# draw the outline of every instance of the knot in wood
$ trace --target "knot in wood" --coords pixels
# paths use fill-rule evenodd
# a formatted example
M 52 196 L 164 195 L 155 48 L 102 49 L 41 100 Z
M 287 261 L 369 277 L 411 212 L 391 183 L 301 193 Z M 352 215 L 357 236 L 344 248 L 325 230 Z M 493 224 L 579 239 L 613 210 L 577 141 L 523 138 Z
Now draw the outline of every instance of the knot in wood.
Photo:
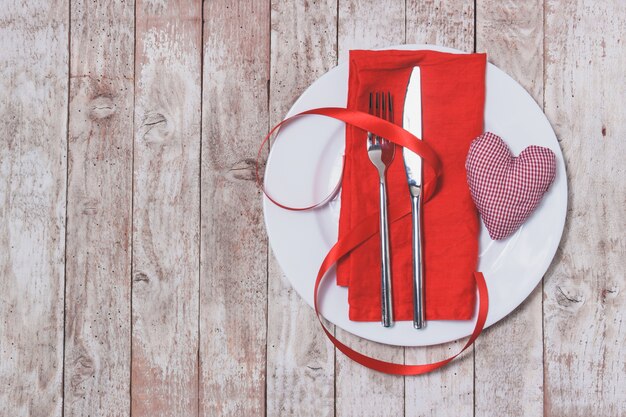
M 252 181 L 256 181 L 256 163 L 255 159 L 251 158 L 247 158 L 242 160 L 238 161 L 231 166 L 228 171 L 230 177 L 239 180 Z M 259 167 L 259 171 L 262 172 L 262 167 Z
M 133 281 L 136 282 L 149 282 L 149 278 L 148 278 L 147 274 L 146 274 L 142 272 L 139 272 L 135 274 Z
M 168 118 L 163 113 L 155 111 L 150 111 L 145 114 L 141 128 L 143 133 L 141 135 L 144 140 L 149 143 L 161 143 L 168 139 L 172 136 L 172 131 L 173 129 L 168 122 Z
M 571 294 L 570 291 L 559 286 L 556 286 L 556 300 L 559 305 L 563 307 L 569 308 L 573 308 L 575 306 L 581 306 L 584 302 L 584 297 L 580 294 Z
M 91 100 L 89 107 L 89 114 L 91 119 L 104 119 L 109 117 L 115 113 L 116 107 L 113 101 L 110 97 L 102 96 L 98 96 Z

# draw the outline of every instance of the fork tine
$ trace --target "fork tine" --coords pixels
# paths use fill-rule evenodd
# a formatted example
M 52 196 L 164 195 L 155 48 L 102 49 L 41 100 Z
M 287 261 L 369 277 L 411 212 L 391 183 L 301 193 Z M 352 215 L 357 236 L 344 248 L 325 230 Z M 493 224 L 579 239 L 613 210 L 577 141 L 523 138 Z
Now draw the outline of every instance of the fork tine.
M 383 92 L 380 93 L 381 97 L 381 118 L 385 120 L 388 120 L 388 106 L 386 100 L 386 94 Z M 380 139 L 381 143 L 387 143 L 387 139 L 382 137 Z
M 376 92 L 376 100 L 375 104 L 376 110 L 376 116 L 379 117 L 380 117 L 380 113 L 379 100 L 380 99 L 379 92 Z
M 381 117 L 386 120 L 387 118 L 386 105 L 385 94 L 383 93 L 381 93 Z
M 394 123 L 394 109 L 391 91 L 384 92 L 384 91 L 369 92 L 369 114 L 373 115 L 387 121 Z M 368 132 L 367 139 L 368 146 L 377 145 L 390 142 L 387 139 Z
M 378 92 L 376 92 L 376 116 L 380 118 L 381 117 L 380 100 L 380 93 Z M 380 143 L 381 139 L 382 139 L 380 136 L 376 135 L 375 137 L 376 139 L 376 143 Z
M 373 94 L 371 91 L 369 94 L 369 114 L 373 114 L 374 113 L 373 108 Z M 372 137 L 373 135 L 369 132 L 367 132 L 366 139 L 367 144 L 368 148 L 372 145 Z

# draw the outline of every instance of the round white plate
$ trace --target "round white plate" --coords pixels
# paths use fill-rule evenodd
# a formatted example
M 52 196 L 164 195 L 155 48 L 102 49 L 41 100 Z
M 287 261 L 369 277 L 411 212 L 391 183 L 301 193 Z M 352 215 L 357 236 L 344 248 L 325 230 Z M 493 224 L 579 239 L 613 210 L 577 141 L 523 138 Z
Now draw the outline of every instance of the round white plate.
M 538 145 L 550 148 L 555 153 L 557 161 L 556 178 L 537 209 L 520 229 L 506 240 L 492 242 L 483 224 L 480 236 L 479 270 L 485 273 L 491 301 L 486 326 L 497 322 L 519 306 L 541 280 L 556 252 L 564 226 L 567 204 L 567 185 L 562 153 L 553 130 L 541 109 L 523 87 L 501 70 L 489 63 L 486 75 L 485 129 L 502 137 L 516 155 L 528 145 Z M 264 182 L 271 196 L 288 205 L 304 206 L 321 200 L 333 189 L 340 175 L 344 145 L 345 126 L 340 122 L 319 116 L 306 116 L 282 128 L 268 158 Z M 338 197 L 326 205 L 314 210 L 299 212 L 283 210 L 264 198 L 264 211 L 269 240 L 275 256 L 294 289 L 309 305 L 313 305 L 314 281 L 321 262 L 337 239 L 340 202 Z M 355 322 L 348 319 L 347 288 L 336 286 L 334 271 L 322 282 L 320 307 L 322 315 L 337 326 L 360 337 L 385 344 L 405 346 L 425 346 L 451 341 L 471 334 L 475 321 L 429 321 L 425 330 L 414 330 L 411 321 L 397 322 L 391 329 L 383 328 L 379 322 Z M 345 107 L 347 98 L 348 64 L 342 63 L 315 81 L 293 105 L 287 116 L 312 108 L 331 106 Z M 425 45 L 403 45 L 389 49 L 430 49 L 447 52 L 463 53 L 454 49 Z

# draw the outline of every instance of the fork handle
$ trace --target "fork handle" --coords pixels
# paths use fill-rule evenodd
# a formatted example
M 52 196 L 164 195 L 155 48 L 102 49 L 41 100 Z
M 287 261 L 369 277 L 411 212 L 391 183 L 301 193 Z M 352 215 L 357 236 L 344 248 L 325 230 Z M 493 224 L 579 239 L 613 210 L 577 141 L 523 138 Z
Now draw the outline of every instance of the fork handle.
M 413 263 L 413 324 L 415 329 L 421 329 L 425 326 L 424 313 L 423 273 L 423 269 L 421 221 L 421 189 L 412 194 L 411 198 L 412 204 L 412 233 Z
M 391 281 L 391 272 L 388 217 L 387 214 L 387 199 L 386 182 L 384 172 L 381 176 L 379 184 L 380 198 L 380 228 L 381 250 L 381 285 L 382 325 L 385 327 L 393 326 L 392 288 Z

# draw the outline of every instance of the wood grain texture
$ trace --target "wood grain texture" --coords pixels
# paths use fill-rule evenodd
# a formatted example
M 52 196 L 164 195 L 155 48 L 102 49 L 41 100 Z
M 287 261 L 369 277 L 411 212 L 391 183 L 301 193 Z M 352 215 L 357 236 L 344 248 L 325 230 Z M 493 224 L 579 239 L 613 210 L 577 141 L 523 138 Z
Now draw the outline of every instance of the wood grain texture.
M 6 0 L 0 9 L 0 377 L 0 416 L 11 416 L 257 416 L 475 416 L 616 417 L 626 411 L 625 321 L 626 217 L 625 125 L 626 5 L 623 1 L 561 0 L 497 1 L 391 1 L 319 0 L 232 2 L 225 0 L 146 0 L 117 2 Z M 544 108 L 562 146 L 567 167 L 569 192 L 568 217 L 560 248 L 544 282 L 518 310 L 482 334 L 475 348 L 441 370 L 419 377 L 393 377 L 375 373 L 348 360 L 327 341 L 311 309 L 298 297 L 268 250 L 259 192 L 254 183 L 254 160 L 258 142 L 271 124 L 278 122 L 305 88 L 355 48 L 377 48 L 405 42 L 438 44 L 470 51 L 475 47 L 522 84 Z M 337 329 L 339 338 L 377 357 L 405 363 L 429 363 L 457 352 L 463 341 L 427 348 L 392 348 L 363 341 Z
M 194 1 L 146 1 L 136 3 L 136 62 L 135 79 L 136 97 L 134 154 L 132 332 L 132 416 L 190 416 L 198 413 L 198 323 L 200 206 L 199 193 L 201 122 L 201 56 L 202 28 L 201 3 Z
M 474 1 L 468 0 L 455 0 L 451 1 L 437 0 L 428 0 L 424 1 L 414 0 L 407 0 L 406 25 L 406 43 L 414 43 L 431 44 L 456 48 L 468 52 L 472 52 L 474 43 Z
M 67 1 L 4 1 L 0 10 L 0 158 L 0 379 L 0 416 L 62 416 L 62 407 L 64 270 L 67 127 L 69 9 Z
M 471 416 L 474 412 L 474 367 L 473 348 L 471 348 L 443 369 L 426 375 L 406 379 L 405 394 L 405 403 L 406 415 L 417 416 L 439 415 L 444 416 Z M 474 2 L 466 0 L 456 0 L 452 2 L 433 1 L 421 2 L 411 1 L 407 2 L 407 24 L 406 35 L 407 43 L 425 43 L 457 48 L 471 53 L 474 45 Z M 434 362 L 456 354 L 467 340 L 463 340 L 426 348 L 405 348 L 405 362 L 412 364 Z
M 393 416 L 404 415 L 404 378 L 380 373 L 374 372 L 351 360 L 341 353 L 337 351 L 336 364 L 336 416 Z M 405 1 L 382 2 L 375 1 L 339 0 L 338 34 L 338 51 L 342 60 L 348 59 L 350 49 L 374 49 L 405 43 Z M 336 336 L 351 347 L 370 356 L 397 363 L 404 363 L 404 349 L 371 342 L 354 336 L 336 327 Z
M 336 361 L 336 416 L 393 416 L 404 415 L 404 377 L 375 372 L 353 361 L 338 351 Z M 352 348 L 366 355 L 394 363 L 403 363 L 404 357 L 404 348 L 380 344 L 362 339 L 336 327 L 336 334 L 337 338 Z
M 270 255 L 268 281 L 267 400 L 267 416 L 334 416 L 334 350 L 321 329 L 313 311 L 295 292 L 280 269 L 274 257 Z M 337 2 L 330 0 L 286 2 L 275 0 L 271 2 L 271 60 L 269 89 L 270 93 L 270 124 L 274 125 L 280 121 L 298 96 L 315 80 L 336 64 L 336 18 Z
M 204 55 L 202 178 L 202 220 L 201 285 L 200 416 L 248 416 L 263 415 L 265 411 L 265 379 L 267 303 L 267 240 L 262 219 L 261 196 L 255 181 L 254 165 L 258 144 L 268 125 L 269 33 L 269 1 L 239 3 L 222 0 L 205 2 Z
M 473 416 L 474 410 L 474 360 L 473 351 L 471 347 L 452 362 L 441 369 L 428 374 L 415 377 L 407 377 L 405 384 L 405 408 L 407 416 Z M 405 363 L 410 364 L 419 364 L 432 363 L 454 355 L 465 345 L 467 338 L 457 341 L 424 348 L 405 348 Z
M 71 5 L 71 49 L 68 162 L 66 296 L 64 416 L 93 415 L 126 416 L 130 413 L 130 286 L 133 122 L 134 4 L 109 2 L 89 3 L 74 1 Z
M 542 285 L 540 284 L 524 303 L 504 320 L 487 329 L 475 345 L 475 416 L 505 415 L 510 416 L 541 416 L 543 405 L 543 368 Z M 489 60 L 501 68 L 527 89 L 541 107 L 543 103 L 543 0 L 533 0 L 522 4 L 514 1 L 488 1 L 477 3 L 476 17 L 477 31 L 476 50 L 487 52 Z
M 626 3 L 622 1 L 596 2 L 585 0 L 574 2 L 548 0 L 546 4 L 546 25 L 545 110 L 555 129 L 563 150 L 568 173 L 569 192 L 568 213 L 564 235 L 544 290 L 545 380 L 544 415 L 549 416 L 621 416 L 626 412 L 626 358 L 624 351 L 626 332 L 624 313 L 626 306 L 624 275 L 626 268 L 625 216 L 626 174 L 623 157 L 626 152 L 626 112 L 623 105 L 626 89 L 623 70 L 626 66 L 626 47 L 622 31 L 626 24 Z
M 346 61 L 349 56 L 349 51 L 353 49 L 377 49 L 405 43 L 406 30 L 405 25 L 405 0 L 395 0 L 382 2 L 373 0 L 360 1 L 356 0 L 338 0 L 338 49 L 340 62 Z

